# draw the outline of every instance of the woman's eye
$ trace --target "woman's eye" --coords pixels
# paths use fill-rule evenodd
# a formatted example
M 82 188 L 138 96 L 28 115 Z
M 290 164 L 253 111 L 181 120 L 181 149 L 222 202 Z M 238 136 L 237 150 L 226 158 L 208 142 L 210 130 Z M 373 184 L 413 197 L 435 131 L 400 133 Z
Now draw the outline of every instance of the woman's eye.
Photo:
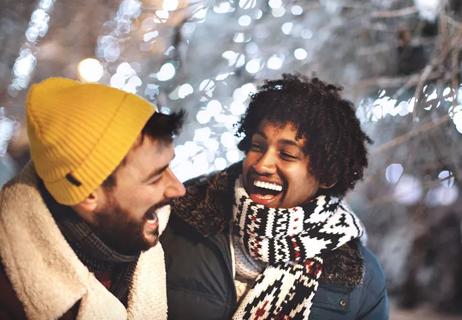
M 250 147 L 250 149 L 255 151 L 256 150 L 261 150 L 261 148 L 259 144 L 252 143 Z
M 298 158 L 298 157 L 292 154 L 284 152 L 281 152 L 281 157 L 286 160 L 294 160 Z

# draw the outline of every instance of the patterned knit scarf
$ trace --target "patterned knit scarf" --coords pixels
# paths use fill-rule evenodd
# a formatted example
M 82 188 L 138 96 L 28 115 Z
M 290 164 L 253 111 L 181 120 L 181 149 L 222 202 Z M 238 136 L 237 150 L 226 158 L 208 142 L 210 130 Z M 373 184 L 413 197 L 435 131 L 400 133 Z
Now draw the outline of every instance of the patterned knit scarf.
M 242 186 L 240 177 L 235 184 L 235 201 L 233 209 L 234 219 L 234 227 L 238 234 L 242 245 L 251 257 L 265 264 L 266 268 L 258 276 L 253 286 L 243 299 L 232 319 L 308 319 L 313 298 L 318 286 L 318 280 L 321 274 L 323 261 L 320 255 L 326 251 L 331 251 L 362 235 L 363 231 L 359 220 L 339 198 L 332 197 L 325 195 L 320 195 L 301 207 L 287 208 L 269 208 L 255 203 L 251 200 Z

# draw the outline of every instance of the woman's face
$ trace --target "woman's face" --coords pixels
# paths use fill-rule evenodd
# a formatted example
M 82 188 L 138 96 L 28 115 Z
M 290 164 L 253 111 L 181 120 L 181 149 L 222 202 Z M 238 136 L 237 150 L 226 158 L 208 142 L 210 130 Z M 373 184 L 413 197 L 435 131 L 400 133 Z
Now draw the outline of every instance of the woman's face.
M 290 122 L 282 126 L 268 121 L 263 121 L 251 139 L 251 144 L 243 164 L 243 174 L 244 186 L 251 199 L 255 202 L 271 208 L 289 208 L 298 206 L 312 199 L 320 189 L 320 183 L 309 171 L 309 157 L 303 152 L 304 138 L 296 139 L 296 127 Z

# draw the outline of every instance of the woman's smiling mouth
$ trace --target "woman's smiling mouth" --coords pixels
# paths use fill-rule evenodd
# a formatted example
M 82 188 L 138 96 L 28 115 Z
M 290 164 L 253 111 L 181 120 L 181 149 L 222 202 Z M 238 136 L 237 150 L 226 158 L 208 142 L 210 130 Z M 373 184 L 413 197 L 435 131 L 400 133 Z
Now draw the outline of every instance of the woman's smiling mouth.
M 269 206 L 276 206 L 276 203 L 280 203 L 278 201 L 283 190 L 283 186 L 278 183 L 270 182 L 258 179 L 254 179 L 248 191 L 249 197 L 255 202 L 262 205 Z

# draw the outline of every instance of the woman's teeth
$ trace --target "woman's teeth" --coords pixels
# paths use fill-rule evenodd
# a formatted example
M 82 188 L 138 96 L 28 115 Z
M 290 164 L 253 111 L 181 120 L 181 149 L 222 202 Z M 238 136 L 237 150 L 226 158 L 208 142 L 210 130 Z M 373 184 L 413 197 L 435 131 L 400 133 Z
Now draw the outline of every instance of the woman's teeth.
M 254 186 L 261 188 L 267 189 L 280 192 L 281 190 L 282 192 L 282 186 L 277 184 L 266 182 L 256 180 L 255 182 L 254 180 Z

